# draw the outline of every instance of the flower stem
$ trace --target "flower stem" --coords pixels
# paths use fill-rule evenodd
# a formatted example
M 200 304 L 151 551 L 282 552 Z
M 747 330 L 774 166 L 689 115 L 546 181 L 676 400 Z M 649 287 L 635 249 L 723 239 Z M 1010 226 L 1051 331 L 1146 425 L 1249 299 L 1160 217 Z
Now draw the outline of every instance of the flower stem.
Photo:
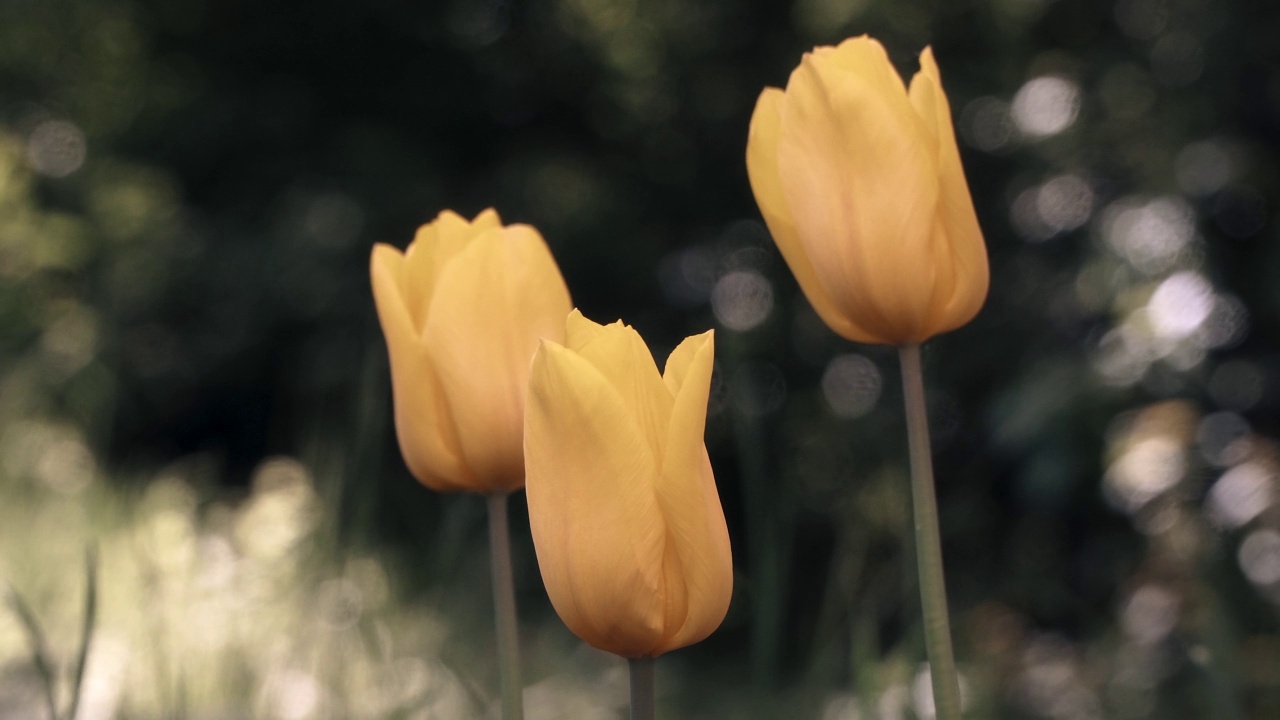
M 655 720 L 655 659 L 651 657 L 640 657 L 629 659 L 631 704 L 630 720 Z
M 71 701 L 66 716 L 67 720 L 76 720 L 84 688 L 84 680 L 90 646 L 97 618 L 97 590 L 98 556 L 96 547 L 91 545 L 86 550 L 86 585 L 82 631 L 80 646 L 74 670 Z
M 491 558 L 492 580 L 495 610 L 495 624 L 502 691 L 503 720 L 523 720 L 522 691 L 518 629 L 513 580 L 507 509 L 508 493 L 487 495 Z
M 902 371 L 908 433 L 917 560 L 927 655 L 931 672 L 936 718 L 940 720 L 958 720 L 962 717 L 958 678 L 953 654 L 945 586 L 925 396 L 919 345 L 909 345 L 899 348 L 899 358 Z

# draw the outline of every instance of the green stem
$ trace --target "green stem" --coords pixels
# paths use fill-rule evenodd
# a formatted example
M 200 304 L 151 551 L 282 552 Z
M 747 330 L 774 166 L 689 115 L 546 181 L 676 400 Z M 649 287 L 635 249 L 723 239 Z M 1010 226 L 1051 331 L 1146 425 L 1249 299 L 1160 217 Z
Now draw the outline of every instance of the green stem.
M 655 720 L 655 660 L 652 656 L 629 659 L 631 704 L 630 720 Z
M 915 537 L 926 646 L 934 693 L 935 717 L 939 720 L 958 720 L 962 717 L 958 678 L 953 654 L 945 586 L 924 388 L 919 345 L 909 345 L 899 348 L 908 429 Z
M 46 703 L 51 720 L 58 720 L 59 716 L 56 695 L 54 673 L 50 662 L 42 629 L 33 611 L 16 590 L 11 587 L 8 590 L 8 599 L 10 607 L 18 617 L 26 632 L 31 651 L 32 661 L 38 675 L 42 682 Z
M 495 623 L 502 690 L 503 720 L 523 720 L 522 689 L 517 617 L 513 579 L 507 509 L 508 493 L 487 495 L 491 555 L 492 580 L 495 610 Z
M 76 720 L 83 692 L 85 671 L 87 664 L 88 655 L 97 617 L 97 582 L 98 560 L 97 550 L 93 545 L 86 549 L 86 584 L 82 631 L 80 647 L 75 666 L 70 705 L 66 716 L 67 720 Z

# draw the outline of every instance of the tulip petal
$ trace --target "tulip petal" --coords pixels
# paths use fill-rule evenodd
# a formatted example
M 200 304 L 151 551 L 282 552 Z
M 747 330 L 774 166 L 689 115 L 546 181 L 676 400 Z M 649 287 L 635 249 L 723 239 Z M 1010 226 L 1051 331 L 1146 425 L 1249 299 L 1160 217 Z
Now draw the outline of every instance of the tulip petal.
M 690 374 L 693 364 L 699 357 L 699 352 L 707 343 L 708 336 L 714 338 L 713 331 L 709 331 L 700 335 L 687 338 L 676 347 L 667 358 L 663 373 L 663 381 L 672 396 L 677 398 L 686 379 Z
M 405 257 L 390 245 L 377 244 L 371 256 L 371 279 L 376 307 L 387 345 L 391 368 L 397 437 L 407 465 L 414 476 L 425 485 L 439 491 L 468 490 L 473 479 L 462 458 L 454 424 L 425 348 L 420 339 L 402 293 L 408 268 Z
M 714 355 L 713 332 L 686 339 L 673 353 L 667 364 L 667 382 L 679 385 L 667 430 L 666 451 L 655 490 L 666 525 L 666 550 L 664 558 L 666 631 L 663 642 L 654 655 L 703 640 L 720 625 L 727 611 L 732 591 L 732 560 L 726 523 L 703 440 Z
M 666 431 L 673 404 L 673 396 L 667 389 L 658 371 L 652 355 L 644 341 L 633 328 L 618 322 L 603 327 L 577 350 L 581 357 L 591 363 L 610 383 L 621 397 L 640 431 L 648 439 L 655 466 L 661 465 L 665 445 Z
M 599 334 L 604 331 L 604 326 L 594 322 L 584 316 L 578 309 L 574 308 L 566 318 L 565 347 L 578 351 Z
M 467 246 L 472 239 L 486 231 L 501 228 L 501 222 L 496 210 L 487 209 L 470 222 L 453 211 L 447 210 L 441 212 L 433 222 L 420 226 L 406 252 L 407 267 L 402 284 L 407 306 L 414 320 L 414 327 L 420 333 L 425 325 L 431 299 L 434 294 L 435 284 L 444 265 Z
M 861 342 L 874 342 L 876 338 L 840 311 L 817 277 L 796 230 L 788 208 L 778 173 L 778 147 L 782 106 L 785 96 L 782 90 L 767 87 L 760 95 L 751 119 L 747 149 L 747 167 L 750 184 L 765 221 L 776 244 L 809 302 L 826 324 L 844 338 Z
M 861 36 L 847 39 L 835 47 L 818 47 L 813 51 L 814 58 L 821 58 L 822 64 L 835 66 L 846 73 L 855 74 L 869 85 L 872 92 L 886 101 L 896 103 L 899 98 L 905 97 L 907 89 L 882 44 L 865 34 Z M 899 106 L 898 111 L 906 109 Z
M 524 404 L 530 364 L 540 338 L 563 339 L 565 316 L 572 307 L 566 287 L 548 247 L 536 230 L 526 225 L 515 225 L 502 229 L 493 229 L 474 239 L 442 268 L 426 323 L 425 342 L 453 412 L 464 457 L 476 478 L 487 484 L 490 491 L 508 491 L 523 486 L 522 440 Z
M 888 64 L 874 46 L 840 62 L 823 61 L 832 55 L 807 56 L 790 78 L 783 103 L 778 158 L 779 176 L 795 227 L 820 281 L 837 306 L 858 317 L 864 329 L 884 343 L 898 343 L 917 332 L 926 321 L 933 280 L 929 255 L 938 191 L 935 161 L 921 142 L 925 129 L 900 84 L 884 89 L 878 64 L 854 73 L 847 65 L 855 61 Z
M 955 296 L 958 277 L 954 260 L 954 252 L 944 220 L 944 203 L 947 191 L 940 176 L 939 201 L 933 233 L 934 288 L 929 304 L 929 319 L 919 334 L 927 337 L 937 333 L 945 317 L 945 309 Z M 912 78 L 909 91 L 910 101 L 923 121 L 926 128 L 926 140 L 929 151 L 939 158 L 939 169 L 940 175 L 942 162 L 939 134 L 950 130 L 949 112 L 943 119 L 945 123 L 939 126 L 939 114 L 945 111 L 946 99 L 934 78 L 922 70 Z M 921 58 L 923 64 L 928 48 Z
M 941 236 L 935 239 L 935 248 L 946 248 L 950 256 L 949 270 L 955 279 L 935 301 L 934 316 L 939 319 L 931 334 L 949 331 L 969 322 L 985 302 L 989 281 L 989 266 L 985 245 L 963 169 L 952 123 L 950 107 L 941 84 L 940 73 L 931 49 L 927 47 L 920 56 L 921 69 L 912 79 L 910 90 L 911 101 L 937 141 L 939 184 L 939 203 L 937 221 Z
M 573 632 L 594 646 L 629 658 L 650 654 L 662 639 L 664 616 L 661 573 L 664 550 L 664 526 L 652 484 L 657 471 L 647 442 L 615 387 L 590 361 L 552 342 L 544 342 L 533 359 L 526 423 L 525 448 L 530 526 L 544 583 L 556 611 Z
M 942 90 L 938 70 L 930 47 L 926 47 L 919 57 L 921 68 L 912 78 L 908 92 L 909 100 L 928 131 L 928 136 L 936 142 L 932 148 L 937 154 L 938 150 L 936 143 L 940 135 L 951 129 L 949 105 Z

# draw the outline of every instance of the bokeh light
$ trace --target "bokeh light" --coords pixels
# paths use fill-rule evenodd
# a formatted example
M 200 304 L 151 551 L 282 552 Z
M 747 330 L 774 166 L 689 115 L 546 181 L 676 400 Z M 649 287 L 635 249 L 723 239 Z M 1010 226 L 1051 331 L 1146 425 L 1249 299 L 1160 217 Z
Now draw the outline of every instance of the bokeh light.
M 1148 302 L 1147 315 L 1158 338 L 1176 340 L 1189 336 L 1207 320 L 1214 307 L 1215 299 L 1212 286 L 1205 278 L 1196 272 L 1185 271 L 1174 274 L 1160 283 Z
M 1270 470 L 1258 462 L 1243 462 L 1227 470 L 1210 488 L 1207 499 L 1207 507 L 1212 516 L 1225 526 L 1233 528 L 1246 524 L 1270 507 L 1274 500 L 1276 478 Z
M 1122 627 L 1127 634 L 1140 643 L 1150 645 L 1162 640 L 1172 632 L 1180 616 L 1181 600 L 1176 594 L 1167 588 L 1151 584 L 1140 587 L 1132 593 L 1125 605 L 1122 615 Z
M 63 178 L 79 170 L 86 160 L 87 154 L 87 142 L 84 132 L 72 122 L 61 120 L 48 120 L 39 124 L 31 133 L 27 141 L 27 159 L 33 169 L 39 173 L 54 178 Z
M 1213 466 L 1222 467 L 1233 465 L 1243 460 L 1251 451 L 1251 429 L 1248 421 L 1236 412 L 1223 411 L 1206 415 L 1200 420 L 1196 435 L 1198 446 L 1204 459 Z
M 1010 114 L 1011 110 L 1009 103 L 993 97 L 983 97 L 972 101 L 964 107 L 959 118 L 958 128 L 967 144 L 976 149 L 991 153 L 997 152 L 1007 148 L 1014 138 L 1015 127 Z
M 711 294 L 711 303 L 713 311 L 719 323 L 732 330 L 743 331 L 751 330 L 765 322 L 773 310 L 773 288 L 769 281 L 758 272 L 751 270 L 735 270 L 725 274 L 716 282 Z
M 1076 229 L 1088 222 L 1092 214 L 1094 201 L 1094 193 L 1085 179 L 1073 174 L 1064 174 L 1050 179 L 1038 186 L 1026 190 L 1019 194 L 1011 206 L 1011 219 L 1015 228 L 1023 238 L 1033 242 L 1046 240 L 1058 234 Z
M 1268 586 L 1280 583 L 1280 532 L 1269 528 L 1262 528 L 1251 533 L 1242 541 L 1238 553 L 1238 561 L 1245 575 L 1255 584 Z
M 822 393 L 832 411 L 838 416 L 848 418 L 856 418 L 866 414 L 876 405 L 881 393 L 882 377 L 876 365 L 867 357 L 857 354 L 848 354 L 835 357 L 828 363 L 821 380 Z
M 1080 109 L 1080 89 L 1074 82 L 1064 77 L 1051 76 L 1033 78 L 1021 87 L 1014 96 L 1011 107 L 1012 118 L 1018 129 L 1024 134 L 1033 138 L 1041 138 L 1059 134 L 1071 126 L 1075 121 Z
M 1188 144 L 1178 154 L 1176 160 L 1176 175 L 1179 186 L 1184 192 L 1194 196 L 1207 196 L 1217 192 L 1233 181 L 1240 171 L 1240 163 L 1235 150 L 1223 139 L 1209 139 Z
M 1172 268 L 1196 239 L 1193 210 L 1184 200 L 1171 197 L 1162 197 L 1146 200 L 1130 197 L 1114 202 L 1103 213 L 1103 234 L 1111 248 L 1141 273 L 1149 275 L 1157 274 Z

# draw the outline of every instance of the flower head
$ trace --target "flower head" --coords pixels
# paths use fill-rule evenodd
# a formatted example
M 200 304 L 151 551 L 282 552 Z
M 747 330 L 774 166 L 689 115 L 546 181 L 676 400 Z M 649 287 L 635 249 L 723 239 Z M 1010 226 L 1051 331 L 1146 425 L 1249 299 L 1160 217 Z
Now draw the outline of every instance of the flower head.
M 397 436 L 410 471 L 426 486 L 442 491 L 507 492 L 525 484 L 522 444 L 524 407 L 530 362 L 540 338 L 563 339 L 563 318 L 571 307 L 568 291 L 547 245 L 535 229 L 527 225 L 503 226 L 497 213 L 490 208 L 470 222 L 448 210 L 420 229 L 404 254 L 390 245 L 378 244 L 371 253 L 372 288 L 390 356 Z
M 982 306 L 988 289 L 987 254 L 960 161 L 949 107 L 931 49 L 926 48 L 908 90 L 878 42 L 864 35 L 808 53 L 791 75 L 785 90 L 767 87 L 759 97 L 751 122 L 746 161 L 752 188 L 773 238 L 810 302 L 828 326 L 845 338 L 861 342 L 897 345 L 915 344 L 968 323 Z
M 732 586 L 732 563 L 727 530 L 703 438 L 714 351 L 712 332 L 688 338 L 673 351 L 661 376 L 644 342 L 633 329 L 618 322 L 604 327 L 585 319 L 575 310 L 568 318 L 565 345 L 545 341 L 535 356 L 530 383 L 525 445 L 530 524 L 542 577 L 553 605 L 568 627 L 590 645 L 626 657 L 655 656 L 702 640 L 720 625 L 729 604 Z

